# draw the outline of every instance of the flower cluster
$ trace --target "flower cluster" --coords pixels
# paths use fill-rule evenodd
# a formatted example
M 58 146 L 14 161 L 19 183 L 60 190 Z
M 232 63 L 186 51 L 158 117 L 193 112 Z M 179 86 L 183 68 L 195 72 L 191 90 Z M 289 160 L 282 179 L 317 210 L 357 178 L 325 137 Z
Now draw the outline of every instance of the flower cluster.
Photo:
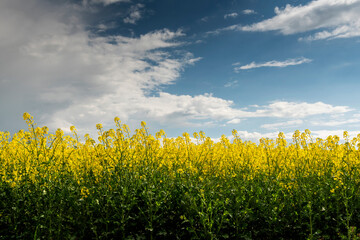
M 278 139 L 260 139 L 259 145 L 249 141 L 242 141 L 234 129 L 232 142 L 223 135 L 219 142 L 215 142 L 202 132 L 194 133 L 192 140 L 187 132 L 182 137 L 168 138 L 162 129 L 154 135 L 149 134 L 145 122 L 141 122 L 141 127 L 132 134 L 127 125 L 121 123 L 118 117 L 114 119 L 116 128 L 105 131 L 100 123 L 95 126 L 99 131 L 98 143 L 87 134 L 83 142 L 79 140 L 74 126 L 69 127 L 74 136 L 65 136 L 62 130 L 58 129 L 55 134 L 49 134 L 47 127 L 37 127 L 30 114 L 24 112 L 23 116 L 28 125 L 28 131 L 21 130 L 11 137 L 8 132 L 0 132 L 0 156 L 1 162 L 0 175 L 3 181 L 8 183 L 12 186 L 17 186 L 25 179 L 33 182 L 40 181 L 44 178 L 54 180 L 61 177 L 65 172 L 75 177 L 80 184 L 90 172 L 97 181 L 110 177 L 118 168 L 127 169 L 136 173 L 147 167 L 160 170 L 169 177 L 195 176 L 201 179 L 208 177 L 215 177 L 224 178 L 237 176 L 238 172 L 246 171 L 248 179 L 252 179 L 258 175 L 271 175 L 279 181 L 286 179 L 296 179 L 299 175 L 306 176 L 315 174 L 319 177 L 329 173 L 341 184 L 343 169 L 358 169 L 360 154 L 358 150 L 360 142 L 360 134 L 355 138 L 349 140 L 347 132 L 344 132 L 345 143 L 340 143 L 339 136 L 330 136 L 325 139 L 313 139 L 309 130 L 302 133 L 295 131 L 292 143 L 287 142 L 283 133 L 279 133 Z M 296 187 L 296 184 L 286 186 L 290 188 Z

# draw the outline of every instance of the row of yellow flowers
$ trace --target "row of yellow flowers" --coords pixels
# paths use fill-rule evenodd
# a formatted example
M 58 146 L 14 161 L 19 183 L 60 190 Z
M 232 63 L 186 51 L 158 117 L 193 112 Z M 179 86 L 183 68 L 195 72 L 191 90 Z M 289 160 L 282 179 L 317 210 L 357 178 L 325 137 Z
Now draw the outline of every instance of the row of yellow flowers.
M 162 129 L 154 135 L 149 134 L 145 122 L 141 122 L 141 128 L 132 133 L 127 125 L 121 123 L 119 118 L 114 118 L 116 128 L 105 131 L 100 123 L 95 126 L 99 132 L 98 142 L 92 139 L 88 134 L 84 136 L 84 141 L 80 141 L 75 126 L 70 127 L 73 136 L 65 136 L 62 130 L 58 129 L 54 134 L 49 134 L 47 127 L 36 127 L 32 116 L 25 112 L 23 116 L 29 127 L 27 131 L 22 130 L 12 136 L 6 132 L 0 132 L 0 172 L 1 180 L 15 187 L 25 180 L 40 184 L 43 178 L 53 182 L 64 174 L 71 174 L 80 184 L 90 172 L 97 181 L 107 179 L 119 168 L 139 173 L 137 177 L 142 178 L 141 171 L 145 167 L 165 173 L 170 178 L 196 176 L 201 181 L 208 177 L 214 177 L 223 178 L 236 177 L 238 173 L 246 171 L 247 179 L 252 179 L 260 174 L 275 176 L 275 180 L 280 182 L 286 178 L 286 188 L 296 187 L 296 182 L 290 184 L 288 180 L 311 175 L 323 176 L 330 173 L 341 187 L 344 173 L 359 168 L 360 158 L 360 134 L 353 139 L 349 139 L 348 133 L 344 132 L 344 143 L 340 143 L 340 138 L 336 136 L 330 136 L 325 139 L 313 139 L 310 130 L 303 132 L 295 131 L 291 144 L 286 140 L 284 134 L 280 132 L 277 139 L 261 139 L 259 144 L 241 140 L 235 129 L 232 133 L 233 137 L 231 141 L 223 135 L 219 142 L 215 142 L 202 132 L 193 134 L 193 139 L 187 132 L 176 138 L 168 138 Z M 84 195 L 89 194 L 84 189 Z

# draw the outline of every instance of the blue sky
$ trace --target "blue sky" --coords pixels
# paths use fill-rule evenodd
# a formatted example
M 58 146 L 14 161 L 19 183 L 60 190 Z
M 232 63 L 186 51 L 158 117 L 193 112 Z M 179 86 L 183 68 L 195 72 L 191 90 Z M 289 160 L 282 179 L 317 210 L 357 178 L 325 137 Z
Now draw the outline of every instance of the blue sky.
M 40 126 L 45 125 L 52 129 L 62 128 L 67 133 L 71 125 L 75 125 L 81 135 L 88 133 L 96 135 L 95 123 L 102 123 L 106 129 L 114 127 L 113 118 L 117 116 L 132 129 L 140 127 L 140 121 L 146 121 L 152 133 L 163 128 L 170 137 L 180 135 L 184 132 L 204 131 L 210 137 L 217 138 L 224 134 L 230 136 L 232 129 L 236 129 L 242 138 L 253 140 L 263 137 L 276 137 L 281 130 L 289 139 L 296 129 L 303 130 L 310 129 L 315 137 L 324 137 L 334 134 L 341 135 L 345 129 L 353 136 L 359 133 L 360 121 L 359 81 L 360 71 L 360 0 L 274 1 L 249 0 L 245 1 L 201 0 L 194 1 L 162 0 L 145 1 L 127 0 L 96 0 L 68 1 L 34 0 L 2 0 L 0 4 L 0 131 L 15 132 L 26 127 L 21 114 L 26 111 L 33 115 Z

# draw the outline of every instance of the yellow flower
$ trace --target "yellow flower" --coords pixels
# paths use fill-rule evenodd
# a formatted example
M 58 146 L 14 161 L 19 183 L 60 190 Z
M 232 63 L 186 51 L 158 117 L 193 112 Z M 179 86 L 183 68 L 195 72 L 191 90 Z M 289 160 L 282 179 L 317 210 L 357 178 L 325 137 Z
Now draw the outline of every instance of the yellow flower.
M 29 113 L 25 112 L 23 115 L 23 119 L 25 120 L 33 118 L 32 117 Z
M 100 124 L 96 124 L 96 128 L 99 130 L 101 130 L 103 128 L 102 124 L 98 123 Z
M 58 129 L 57 129 L 56 133 L 55 133 L 57 138 L 61 138 L 64 134 L 64 133 L 60 128 Z
M 86 187 L 82 187 L 81 192 L 81 194 L 83 198 L 87 198 L 89 195 L 89 191 Z
M 49 130 L 47 126 L 43 126 L 45 127 L 42 127 L 42 130 L 44 134 L 48 134 L 48 130 Z

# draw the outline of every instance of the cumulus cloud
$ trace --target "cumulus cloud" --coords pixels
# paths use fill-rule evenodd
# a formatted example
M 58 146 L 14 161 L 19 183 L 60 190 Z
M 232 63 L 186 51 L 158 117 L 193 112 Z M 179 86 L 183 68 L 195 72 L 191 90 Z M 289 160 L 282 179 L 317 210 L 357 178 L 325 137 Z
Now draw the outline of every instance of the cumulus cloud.
M 305 102 L 298 102 L 300 103 L 295 102 L 277 101 L 259 109 L 254 112 L 256 115 L 261 116 L 275 117 L 284 118 L 303 118 L 309 116 L 324 114 L 339 114 L 349 112 L 354 110 L 346 106 L 333 106 L 329 104 L 326 104 L 322 102 L 309 103 Z
M 272 132 L 264 133 L 256 132 L 242 131 L 238 131 L 238 134 L 241 139 L 249 140 L 253 141 L 257 141 L 262 138 L 276 139 L 278 136 L 279 132 Z M 290 138 L 290 133 L 286 134 L 285 133 L 286 138 Z
M 251 141 L 255 143 L 259 143 L 262 138 L 274 140 L 278 138 L 279 133 L 281 132 L 283 133 L 288 144 L 293 144 L 293 136 L 295 132 L 295 128 L 294 131 L 290 131 L 284 132 L 280 131 L 264 132 L 251 131 L 241 130 L 237 130 L 237 133 L 240 138 L 245 141 Z M 311 136 L 313 140 L 320 138 L 324 140 L 329 136 L 336 136 L 340 137 L 340 142 L 344 142 L 343 136 L 344 130 L 318 130 L 316 131 L 311 131 Z M 360 134 L 360 131 L 347 131 L 348 133 L 349 139 L 352 139 Z M 210 139 L 216 143 L 221 141 L 221 137 L 213 137 Z M 234 139 L 233 135 L 228 135 L 227 138 L 231 141 L 235 140 Z M 190 137 L 192 142 L 197 143 L 197 139 Z M 299 132 L 305 132 L 305 129 L 304 129 Z
M 312 133 L 311 133 L 314 138 L 320 138 L 325 139 L 329 136 L 338 136 L 342 139 L 344 131 L 346 131 L 345 129 L 343 130 L 322 130 L 312 131 Z M 348 131 L 348 134 L 350 139 L 356 137 L 360 132 L 360 131 Z
M 21 114 L 26 111 L 41 117 L 41 121 L 50 127 L 77 125 L 85 129 L 93 126 L 97 122 L 105 122 L 117 115 L 127 120 L 131 115 L 138 115 L 138 120 L 144 117 L 147 111 L 142 107 L 148 103 L 148 97 L 150 93 L 160 91 L 162 86 L 174 83 L 185 66 L 193 64 L 200 59 L 195 57 L 190 53 L 172 55 L 167 49 L 182 45 L 177 39 L 185 35 L 180 31 L 158 30 L 133 38 L 119 35 L 102 37 L 94 35 L 86 30 L 86 23 L 82 21 L 81 16 L 74 9 L 67 6 L 52 5 L 40 0 L 30 0 L 25 2 L 14 0 L 6 0 L 0 2 L 0 48 L 2 53 L 0 57 L 0 107 L 5 117 L 0 120 L 2 126 L 6 129 L 13 129 L 21 125 Z
M 193 64 L 196 60 L 191 54 L 187 54 L 180 58 L 173 58 L 167 53 L 160 50 L 162 49 L 177 46 L 179 42 L 171 42 L 175 37 L 182 36 L 182 32 L 172 32 L 168 30 L 162 30 L 149 33 L 137 38 L 130 38 L 119 36 L 112 38 L 99 38 L 93 39 L 93 47 L 86 49 L 89 54 L 89 59 L 100 68 L 94 78 L 95 83 L 99 86 L 96 97 L 91 98 L 87 97 L 83 98 L 79 98 L 73 95 L 69 98 L 74 101 L 67 107 L 59 110 L 53 113 L 50 117 L 50 125 L 52 126 L 66 118 L 69 123 L 85 125 L 83 121 L 93 120 L 84 126 L 88 127 L 96 119 L 103 119 L 104 124 L 115 115 L 119 116 L 124 120 L 135 119 L 139 122 L 141 119 L 150 118 L 157 119 L 162 117 L 161 110 L 173 107 L 165 102 L 169 101 L 167 94 L 160 91 L 158 97 L 150 97 L 149 94 L 153 91 L 158 92 L 160 88 L 164 85 L 172 84 L 179 76 L 181 71 L 186 65 Z M 48 97 L 64 95 L 57 92 L 54 94 L 46 94 L 47 101 L 52 101 Z M 80 65 L 85 64 L 80 61 Z M 60 91 L 65 92 L 62 88 Z M 80 48 L 85 46 L 81 45 Z
M 195 96 L 185 95 L 175 95 L 163 92 L 160 92 L 158 97 L 147 97 L 145 101 L 135 102 L 131 105 L 136 109 L 146 113 L 148 117 L 153 118 L 161 122 L 170 122 L 182 125 L 184 124 L 189 125 L 192 120 L 204 120 L 211 119 L 217 121 L 221 121 L 225 120 L 227 124 L 235 124 L 246 118 L 258 118 L 265 117 L 298 119 L 316 115 L 329 114 L 341 114 L 353 110 L 346 106 L 334 106 L 320 102 L 313 103 L 299 102 L 301 103 L 280 101 L 266 105 L 258 106 L 256 110 L 252 111 L 245 109 L 233 108 L 233 101 L 215 97 L 211 94 L 204 94 Z M 303 120 L 288 121 L 288 125 L 299 123 Z
M 334 106 L 320 102 L 313 103 L 299 102 L 301 103 L 280 101 L 271 103 L 271 104 L 260 106 L 254 111 L 243 109 L 233 108 L 233 101 L 215 97 L 211 94 L 204 94 L 195 96 L 185 95 L 175 95 L 163 92 L 160 92 L 159 97 L 147 97 L 147 103 L 136 107 L 136 109 L 141 109 L 141 108 L 149 114 L 149 116 L 155 117 L 158 121 L 172 121 L 187 122 L 193 119 L 211 119 L 219 121 L 223 120 L 227 120 L 227 123 L 237 123 L 240 119 L 249 118 L 271 117 L 278 118 L 303 118 L 316 115 L 327 114 L 342 114 L 353 110 L 346 106 Z M 289 122 L 293 124 L 296 122 Z
M 284 67 L 298 65 L 305 63 L 309 63 L 313 60 L 306 58 L 302 57 L 300 58 L 288 59 L 284 61 L 278 61 L 274 60 L 263 63 L 259 63 L 253 62 L 249 64 L 234 68 L 235 71 L 253 69 L 253 68 L 268 67 Z M 239 65 L 236 63 L 232 65 Z
M 231 18 L 236 18 L 238 15 L 239 14 L 235 12 L 233 13 L 225 14 L 224 17 L 224 19 Z
M 141 9 L 146 5 L 138 3 L 140 4 L 132 5 L 129 11 L 129 15 L 125 18 L 123 19 L 124 23 L 136 24 L 137 21 L 141 19 L 142 15 Z
M 238 133 L 239 137 L 244 140 L 249 140 L 255 142 L 257 142 L 262 138 L 276 139 L 277 138 L 280 131 L 267 132 L 263 133 L 259 132 L 252 132 L 239 130 Z M 335 136 L 335 135 L 340 137 L 341 141 L 343 141 L 342 137 L 345 130 L 319 130 L 315 131 L 311 131 L 311 135 L 313 139 L 320 138 L 325 140 L 328 136 Z M 294 132 L 290 131 L 291 132 L 284 132 L 285 138 L 287 139 L 288 143 L 292 143 L 292 139 Z M 348 131 L 349 137 L 351 139 L 357 136 L 360 132 L 358 131 Z M 228 139 L 233 139 L 233 137 L 229 135 Z M 220 141 L 220 138 L 215 140 Z

